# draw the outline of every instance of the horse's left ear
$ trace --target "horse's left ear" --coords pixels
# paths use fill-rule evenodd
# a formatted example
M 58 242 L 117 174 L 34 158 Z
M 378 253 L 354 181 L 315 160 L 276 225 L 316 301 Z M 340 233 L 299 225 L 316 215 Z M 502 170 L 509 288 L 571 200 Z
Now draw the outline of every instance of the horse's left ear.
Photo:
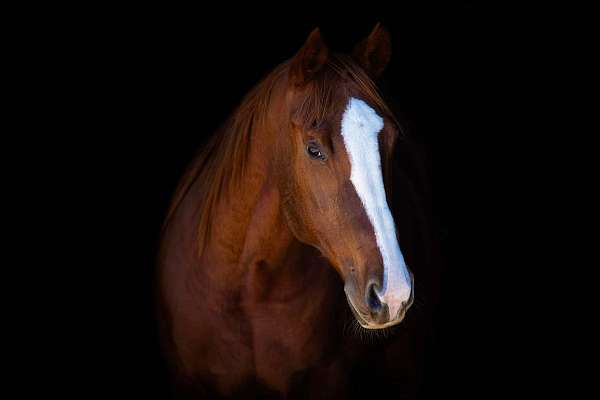
M 330 52 L 322 39 L 319 28 L 315 28 L 311 33 L 302 47 L 294 57 L 290 66 L 290 76 L 296 85 L 301 85 L 313 78 L 316 74 L 326 62 Z
M 389 33 L 383 27 L 380 23 L 378 23 L 368 37 L 355 46 L 352 53 L 353 58 L 372 76 L 376 78 L 382 74 L 386 67 L 391 57 L 391 41 Z

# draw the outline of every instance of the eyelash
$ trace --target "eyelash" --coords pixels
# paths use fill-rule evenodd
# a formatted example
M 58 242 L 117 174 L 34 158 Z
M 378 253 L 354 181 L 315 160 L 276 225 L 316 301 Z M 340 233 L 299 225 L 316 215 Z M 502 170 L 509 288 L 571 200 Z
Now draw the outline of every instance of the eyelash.
M 323 161 L 327 159 L 327 157 L 316 142 L 312 141 L 307 144 L 306 149 L 307 154 L 313 159 Z

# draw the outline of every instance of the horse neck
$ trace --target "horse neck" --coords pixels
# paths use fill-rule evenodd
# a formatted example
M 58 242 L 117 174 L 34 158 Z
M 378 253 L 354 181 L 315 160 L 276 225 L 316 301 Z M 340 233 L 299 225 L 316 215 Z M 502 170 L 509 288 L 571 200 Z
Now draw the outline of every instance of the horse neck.
M 241 277 L 256 263 L 267 264 L 274 268 L 283 264 L 290 264 L 290 257 L 296 257 L 302 248 L 289 229 L 281 209 L 280 193 L 277 187 L 272 161 L 265 158 L 265 149 L 274 149 L 276 138 L 274 132 L 277 130 L 260 127 L 252 132 L 244 175 L 235 191 L 225 193 L 211 217 L 211 236 L 201 262 L 211 265 L 218 264 L 219 268 L 211 269 L 207 272 L 215 277 L 214 281 L 231 282 Z

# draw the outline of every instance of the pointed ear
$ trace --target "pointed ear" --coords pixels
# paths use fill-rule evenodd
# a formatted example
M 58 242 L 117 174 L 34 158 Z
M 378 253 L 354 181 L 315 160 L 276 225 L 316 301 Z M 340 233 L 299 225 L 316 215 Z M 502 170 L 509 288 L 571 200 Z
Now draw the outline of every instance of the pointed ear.
M 315 28 L 310 34 L 303 46 L 295 56 L 291 62 L 290 69 L 290 76 L 293 82 L 297 85 L 301 85 L 313 78 L 316 73 L 320 70 L 327 60 L 329 53 L 328 49 L 321 37 L 319 28 Z
M 391 40 L 388 32 L 382 26 L 378 22 L 368 37 L 356 45 L 352 53 L 353 58 L 373 77 L 377 77 L 381 75 L 385 69 L 391 57 Z

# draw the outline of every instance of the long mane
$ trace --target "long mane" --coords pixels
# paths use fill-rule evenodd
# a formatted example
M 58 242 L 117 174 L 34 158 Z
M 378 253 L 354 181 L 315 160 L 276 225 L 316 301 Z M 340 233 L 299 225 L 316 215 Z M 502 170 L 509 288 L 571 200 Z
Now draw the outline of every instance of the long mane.
M 213 212 L 220 199 L 238 189 L 243 179 L 246 168 L 248 152 L 254 131 L 262 128 L 268 115 L 274 87 L 280 80 L 287 79 L 291 59 L 278 66 L 251 90 L 222 127 L 216 131 L 209 142 L 198 154 L 187 169 L 174 193 L 163 227 L 163 231 L 167 228 L 177 210 L 195 182 L 200 182 L 202 198 L 198 203 L 200 209 L 197 230 L 199 249 L 201 253 L 206 246 L 210 235 Z M 333 93 L 340 78 L 348 79 L 356 84 L 367 101 L 397 122 L 380 95 L 374 83 L 364 70 L 350 56 L 333 54 L 316 77 L 307 84 L 307 94 L 297 111 L 296 117 L 307 126 L 324 120 L 334 107 Z

